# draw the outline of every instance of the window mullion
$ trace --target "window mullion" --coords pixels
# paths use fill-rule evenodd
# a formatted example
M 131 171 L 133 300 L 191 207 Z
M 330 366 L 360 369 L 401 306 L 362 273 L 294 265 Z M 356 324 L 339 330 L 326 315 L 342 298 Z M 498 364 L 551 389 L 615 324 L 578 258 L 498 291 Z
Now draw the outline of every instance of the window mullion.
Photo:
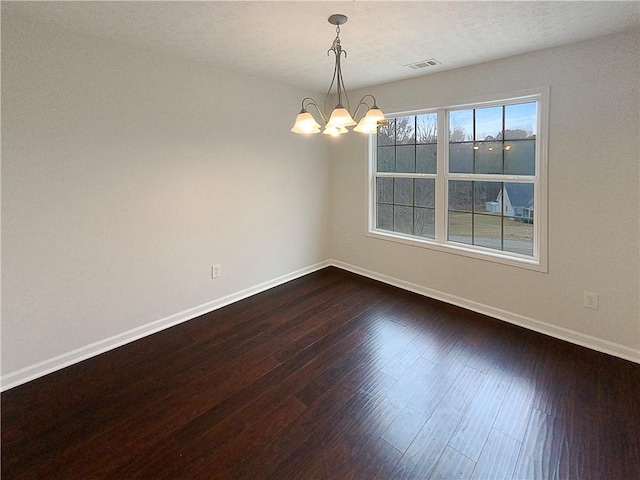
M 448 206 L 447 185 L 448 159 L 448 112 L 444 109 L 439 109 L 437 113 L 437 151 L 436 155 L 437 161 L 435 187 L 435 197 L 434 201 L 435 213 L 435 241 L 444 242 L 447 240 L 447 224 Z
M 537 178 L 535 175 L 510 175 L 488 174 L 451 173 L 450 173 L 448 175 L 449 179 L 458 180 L 490 181 L 500 181 L 518 183 L 534 183 Z

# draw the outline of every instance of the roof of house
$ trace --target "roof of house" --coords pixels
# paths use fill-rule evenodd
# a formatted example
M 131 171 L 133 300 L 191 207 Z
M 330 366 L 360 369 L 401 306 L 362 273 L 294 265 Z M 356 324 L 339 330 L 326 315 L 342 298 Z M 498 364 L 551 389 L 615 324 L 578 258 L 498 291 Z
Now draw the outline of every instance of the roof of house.
M 533 184 L 519 183 L 505 183 L 505 188 L 509 197 L 512 206 L 516 207 L 526 207 L 528 208 L 533 206 Z

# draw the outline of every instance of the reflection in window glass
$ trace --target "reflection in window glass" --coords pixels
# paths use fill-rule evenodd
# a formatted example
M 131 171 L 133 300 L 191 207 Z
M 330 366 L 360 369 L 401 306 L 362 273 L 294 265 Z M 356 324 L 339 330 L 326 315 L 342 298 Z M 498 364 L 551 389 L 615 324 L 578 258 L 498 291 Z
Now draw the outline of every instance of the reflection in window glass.
M 537 117 L 537 102 L 528 103 L 456 111 L 450 112 L 449 165 L 449 172 L 454 173 L 487 174 L 535 175 L 535 124 Z M 474 141 L 470 142 L 465 140 L 476 137 Z
M 505 157 L 505 174 L 514 175 L 535 175 L 535 139 L 528 140 L 508 141 L 504 145 Z
M 476 145 L 477 149 L 474 150 L 475 154 L 475 169 L 474 173 L 485 174 L 503 174 L 503 155 L 502 142 L 481 142 Z
M 470 141 L 465 143 L 450 143 L 449 148 L 449 171 L 453 173 L 473 173 L 474 163 L 474 144 Z

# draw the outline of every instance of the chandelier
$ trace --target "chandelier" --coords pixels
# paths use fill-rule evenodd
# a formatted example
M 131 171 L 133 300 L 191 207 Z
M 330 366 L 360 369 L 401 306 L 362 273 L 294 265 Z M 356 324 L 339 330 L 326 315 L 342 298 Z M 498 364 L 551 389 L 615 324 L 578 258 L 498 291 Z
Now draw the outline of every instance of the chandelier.
M 347 23 L 347 16 L 340 14 L 333 14 L 328 19 L 329 23 L 336 26 L 336 36 L 331 47 L 327 52 L 328 56 L 332 51 L 335 56 L 335 66 L 332 81 L 325 97 L 324 106 L 324 113 L 313 98 L 307 97 L 302 100 L 302 108 L 291 131 L 300 134 L 313 134 L 320 133 L 322 127 L 306 108 L 313 106 L 320 116 L 324 125 L 322 133 L 333 136 L 338 136 L 349 132 L 347 128 L 355 126 L 354 131 L 366 134 L 376 134 L 378 125 L 387 125 L 388 123 L 383 114 L 376 104 L 376 98 L 372 95 L 364 95 L 355 109 L 353 117 L 349 112 L 349 102 L 341 70 L 341 58 L 343 53 L 346 59 L 347 52 L 341 48 L 340 36 L 340 25 Z M 330 114 L 326 115 L 328 98 L 335 84 L 337 103 Z M 357 115 L 361 107 L 367 108 L 366 114 L 357 123 L 354 119 Z

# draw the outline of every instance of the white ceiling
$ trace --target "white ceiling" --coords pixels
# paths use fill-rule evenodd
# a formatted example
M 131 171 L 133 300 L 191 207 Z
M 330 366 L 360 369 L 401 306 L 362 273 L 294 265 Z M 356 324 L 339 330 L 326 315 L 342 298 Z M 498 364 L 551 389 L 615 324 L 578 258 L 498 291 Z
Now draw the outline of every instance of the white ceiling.
M 335 35 L 335 28 L 326 21 L 332 13 L 344 13 L 350 20 L 341 27 L 342 46 L 349 53 L 342 65 L 347 88 L 361 87 L 459 67 L 626 30 L 640 25 L 640 1 L 492 1 L 380 2 L 372 1 L 327 2 L 311 1 L 284 2 L 268 1 L 241 2 L 237 1 L 110 2 L 104 1 L 67 2 L 10 2 L 2 1 L 3 22 L 19 16 L 83 33 L 130 44 L 147 50 L 167 52 L 206 61 L 213 64 L 279 80 L 321 92 L 327 89 L 333 72 L 333 55 L 326 56 Z M 442 65 L 414 71 L 404 65 L 435 57 Z

